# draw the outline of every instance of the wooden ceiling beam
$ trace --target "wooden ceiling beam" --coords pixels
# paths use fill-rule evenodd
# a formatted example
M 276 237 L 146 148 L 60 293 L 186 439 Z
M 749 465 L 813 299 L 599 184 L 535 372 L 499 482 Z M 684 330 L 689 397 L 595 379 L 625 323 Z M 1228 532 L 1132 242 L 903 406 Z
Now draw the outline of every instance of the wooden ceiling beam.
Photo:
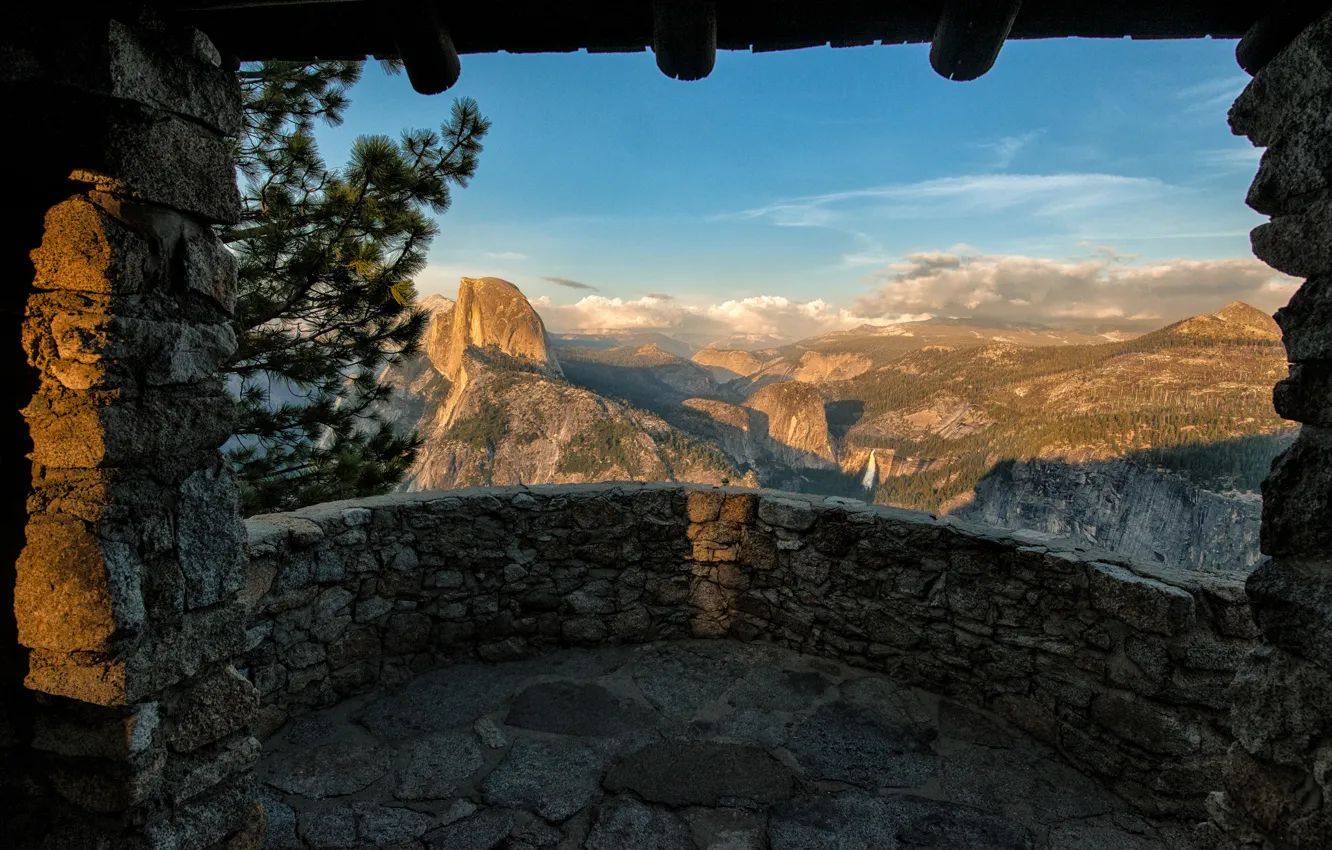
M 1012 29 L 1021 5 L 1021 0 L 947 0 L 935 31 L 930 52 L 930 62 L 935 71 L 946 78 L 957 81 L 975 80 L 991 69 Z
M 1327 10 L 1328 3 L 1315 0 L 1289 0 L 1281 3 L 1253 24 L 1237 44 L 1236 57 L 1238 64 L 1251 75 L 1255 74 L 1283 49 L 1320 14 Z
M 715 0 L 653 0 L 653 49 L 659 69 L 670 78 L 682 80 L 697 80 L 707 77 L 715 66 L 717 47 L 717 17 Z
M 392 38 L 413 87 L 420 94 L 438 94 L 453 86 L 459 78 L 461 69 L 460 59 L 451 36 L 440 15 L 439 4 L 430 0 L 395 0 L 390 6 Z

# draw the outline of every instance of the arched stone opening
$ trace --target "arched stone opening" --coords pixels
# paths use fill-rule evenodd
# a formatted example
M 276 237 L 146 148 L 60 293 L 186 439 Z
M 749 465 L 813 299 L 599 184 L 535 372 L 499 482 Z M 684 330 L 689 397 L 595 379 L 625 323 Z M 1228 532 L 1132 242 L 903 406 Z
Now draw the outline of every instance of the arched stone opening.
M 216 450 L 226 435 L 225 401 L 211 363 L 231 345 L 225 327 L 234 273 L 207 226 L 236 215 L 235 188 L 224 137 L 239 128 L 238 96 L 215 48 L 194 29 L 162 22 L 125 3 L 96 15 L 59 21 L 29 9 L 4 33 L 4 90 L 12 109 L 30 124 L 13 188 L 18 212 L 3 239 L 5 267 L 13 279 L 0 307 L 0 350 L 16 379 L 6 382 L 0 466 L 0 552 L 16 618 L 0 626 L 0 667 L 5 695 L 0 744 L 6 757 L 5 791 L 17 817 L 6 824 L 16 847 L 53 835 L 54 846 L 253 847 L 263 827 L 253 794 L 251 720 L 259 695 L 233 663 L 247 651 L 240 531 L 233 492 Z M 1253 234 L 1257 256 L 1309 281 L 1280 317 L 1293 370 L 1275 393 L 1281 414 L 1306 425 L 1299 442 L 1279 460 L 1264 491 L 1264 551 L 1273 558 L 1250 579 L 1248 593 L 1264 639 L 1238 672 L 1230 721 L 1235 737 L 1210 804 L 1207 835 L 1220 846 L 1322 847 L 1332 829 L 1332 682 L 1329 678 L 1332 590 L 1326 561 L 1332 482 L 1327 409 L 1329 230 L 1327 117 L 1332 96 L 1332 18 L 1322 18 L 1277 52 L 1295 31 L 1278 16 L 1257 26 L 1249 43 L 1257 76 L 1231 113 L 1234 129 L 1269 149 L 1248 200 L 1274 220 Z M 696 622 L 721 630 L 731 603 L 727 561 L 698 557 L 690 550 Z

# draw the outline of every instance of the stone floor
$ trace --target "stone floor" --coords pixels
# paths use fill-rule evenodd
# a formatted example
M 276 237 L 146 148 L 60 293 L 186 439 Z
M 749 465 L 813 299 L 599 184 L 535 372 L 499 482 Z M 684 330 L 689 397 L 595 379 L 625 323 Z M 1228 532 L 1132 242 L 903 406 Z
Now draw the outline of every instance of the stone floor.
M 392 847 L 473 850 L 548 848 L 596 850 L 804 850 L 935 848 L 958 850 L 1156 850 L 1184 846 L 1182 828 L 1154 827 L 1092 781 L 1066 766 L 1050 751 L 996 718 L 872 674 L 768 646 L 699 640 L 559 653 L 528 662 L 452 666 L 425 673 L 397 692 L 368 695 L 289 723 L 268 742 L 260 768 L 269 814 L 268 848 Z

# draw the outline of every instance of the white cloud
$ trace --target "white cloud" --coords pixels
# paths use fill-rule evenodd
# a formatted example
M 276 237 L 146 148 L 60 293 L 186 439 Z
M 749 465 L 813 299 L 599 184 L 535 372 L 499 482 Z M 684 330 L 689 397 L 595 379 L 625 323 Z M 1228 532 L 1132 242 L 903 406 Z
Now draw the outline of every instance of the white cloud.
M 990 150 L 994 155 L 995 159 L 993 167 L 1000 170 L 1009 168 L 1018 155 L 1046 131 L 1042 129 L 1013 136 L 1006 136 L 995 142 L 986 143 L 979 145 L 983 149 Z
M 942 178 L 907 184 L 866 188 L 783 200 L 719 218 L 765 220 L 779 226 L 833 227 L 842 222 L 873 215 L 891 218 L 957 218 L 969 215 L 988 215 L 1005 212 L 1022 213 L 1039 217 L 1062 217 L 1119 207 L 1133 207 L 1166 195 L 1173 188 L 1158 179 L 1095 173 L 1066 173 L 1045 175 L 1001 174 L 975 175 Z
M 550 330 L 558 332 L 591 331 L 656 330 L 696 340 L 712 340 L 734 335 L 770 336 L 793 340 L 868 323 L 884 324 L 916 318 L 911 316 L 862 316 L 819 299 L 801 301 L 773 295 L 763 295 L 703 305 L 681 303 L 675 299 L 656 296 L 628 299 L 591 295 L 567 305 L 555 304 L 547 295 L 531 300 Z
M 491 259 L 515 261 L 520 261 L 528 259 L 528 255 L 520 252 L 512 251 L 504 251 L 500 252 L 488 252 L 485 256 Z
M 1128 330 L 1147 330 L 1181 318 L 1214 311 L 1236 299 L 1270 312 L 1285 304 L 1299 283 L 1252 258 L 1217 260 L 1170 260 L 1142 263 L 1127 262 L 1130 258 L 1102 248 L 1089 258 L 1064 260 L 1010 255 L 988 256 L 954 252 L 924 252 L 913 254 L 871 276 L 880 287 L 876 293 L 857 300 L 854 311 L 864 316 L 895 316 L 907 313 L 985 316 L 1004 320 L 1071 326 L 1105 326 Z
M 1176 93 L 1176 97 L 1186 102 L 1185 110 L 1189 112 L 1213 112 L 1230 106 L 1252 79 L 1246 74 L 1234 74 L 1202 81 L 1184 88 Z
M 1246 145 L 1239 147 L 1233 147 L 1200 151 L 1197 156 L 1199 162 L 1213 169 L 1241 170 L 1253 172 L 1257 170 L 1263 152 L 1261 148 Z

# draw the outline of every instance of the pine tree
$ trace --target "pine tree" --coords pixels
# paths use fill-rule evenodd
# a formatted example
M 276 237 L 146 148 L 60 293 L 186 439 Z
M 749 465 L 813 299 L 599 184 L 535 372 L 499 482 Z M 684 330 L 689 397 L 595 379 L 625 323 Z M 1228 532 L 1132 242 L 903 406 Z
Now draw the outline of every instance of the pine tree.
M 438 229 L 431 216 L 449 209 L 451 186 L 465 187 L 473 176 L 489 124 L 472 99 L 455 99 L 450 118 L 438 131 L 409 130 L 397 142 L 383 135 L 357 138 L 346 169 L 327 168 L 313 139 L 315 122 L 339 124 L 348 105 L 347 90 L 360 78 L 360 62 L 263 62 L 240 70 L 247 124 L 234 150 L 242 181 L 243 220 L 221 234 L 237 257 L 239 281 L 235 325 L 239 348 L 225 368 L 236 403 L 236 426 L 227 452 L 240 478 L 243 510 L 248 514 L 385 492 L 398 483 L 416 456 L 420 441 L 414 433 L 399 433 L 380 412 L 392 389 L 385 372 L 416 352 L 428 316 L 415 306 L 413 279 L 425 266 L 426 251 Z

